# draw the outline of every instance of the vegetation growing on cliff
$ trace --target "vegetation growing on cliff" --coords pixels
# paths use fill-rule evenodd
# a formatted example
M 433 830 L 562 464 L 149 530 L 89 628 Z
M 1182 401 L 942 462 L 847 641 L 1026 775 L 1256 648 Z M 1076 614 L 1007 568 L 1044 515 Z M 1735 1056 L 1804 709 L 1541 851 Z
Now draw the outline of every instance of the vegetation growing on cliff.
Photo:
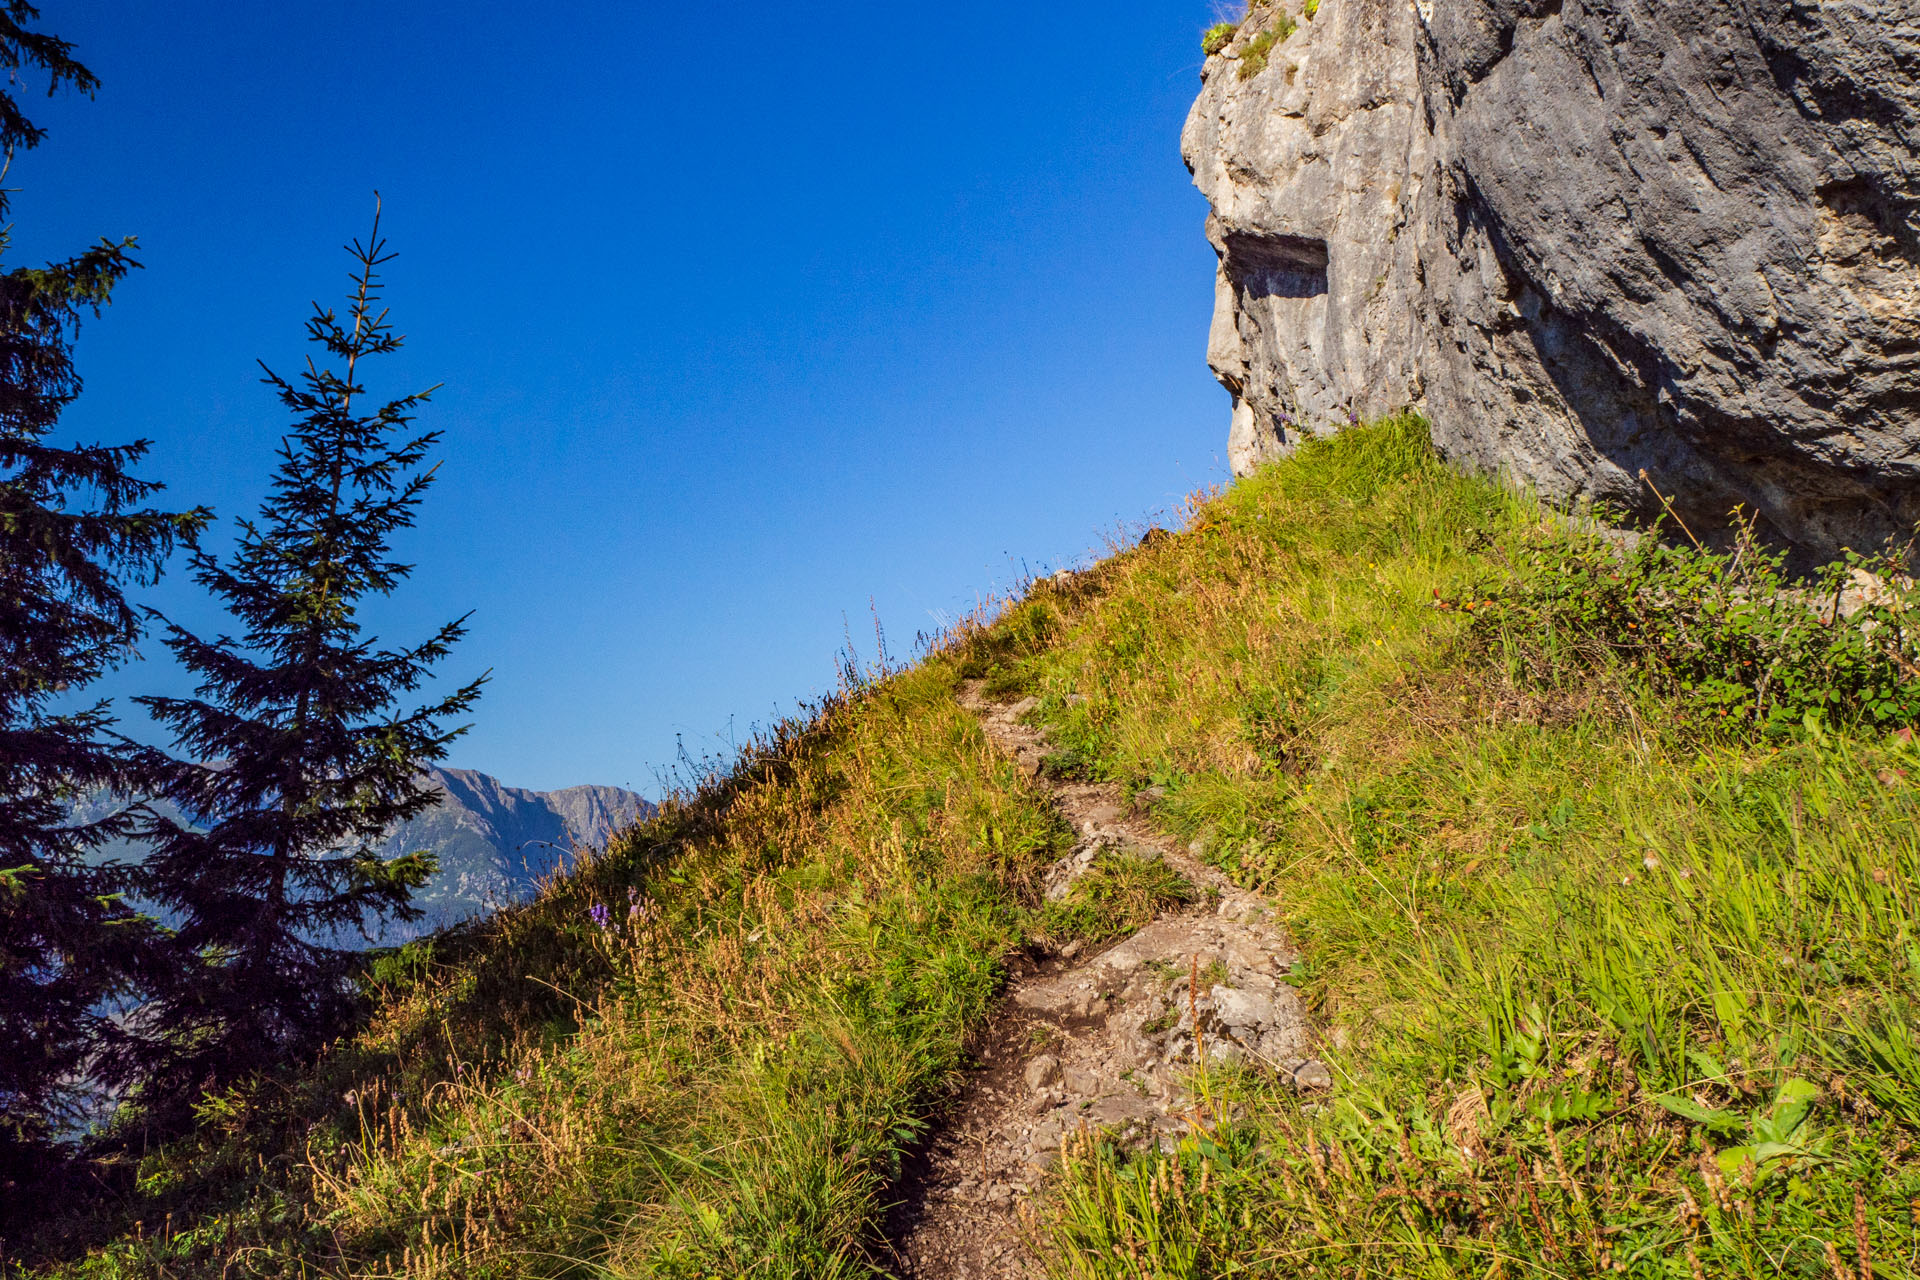
M 1238 60 L 1238 77 L 1242 80 L 1250 79 L 1266 69 L 1273 48 L 1288 38 L 1298 28 L 1298 23 L 1286 11 L 1276 8 L 1262 18 L 1259 31 L 1242 47 Z M 1207 58 L 1224 52 L 1239 33 L 1260 15 L 1250 13 L 1238 20 L 1217 22 L 1203 33 L 1201 44 Z M 1303 15 L 1310 20 L 1318 10 L 1317 0 L 1308 0 Z
M 1276 12 L 1266 27 L 1242 48 L 1237 76 L 1242 80 L 1250 79 L 1266 69 L 1272 49 L 1290 36 L 1297 27 L 1295 21 L 1285 12 Z

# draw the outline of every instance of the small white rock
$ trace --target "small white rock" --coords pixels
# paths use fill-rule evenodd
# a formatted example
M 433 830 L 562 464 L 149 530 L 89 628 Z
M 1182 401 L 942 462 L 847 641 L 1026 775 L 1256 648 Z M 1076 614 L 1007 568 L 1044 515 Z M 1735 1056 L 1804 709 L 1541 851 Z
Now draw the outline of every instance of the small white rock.
M 1335 1082 L 1328 1067 L 1318 1059 L 1309 1059 L 1294 1070 L 1292 1077 L 1295 1087 L 1302 1090 L 1321 1090 L 1331 1088 Z

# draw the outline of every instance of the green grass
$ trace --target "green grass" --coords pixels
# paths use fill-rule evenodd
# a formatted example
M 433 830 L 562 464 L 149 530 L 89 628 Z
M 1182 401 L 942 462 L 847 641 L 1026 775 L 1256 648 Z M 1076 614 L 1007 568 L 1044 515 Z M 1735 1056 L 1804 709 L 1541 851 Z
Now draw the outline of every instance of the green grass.
M 1298 25 L 1286 12 L 1276 12 L 1267 26 L 1243 47 L 1239 61 L 1238 78 L 1244 81 L 1252 78 L 1267 68 L 1272 49 L 1291 35 Z
M 1058 903 L 1047 904 L 1035 924 L 1040 936 L 1104 941 L 1131 935 L 1164 911 L 1197 900 L 1192 884 L 1161 859 L 1125 852 L 1102 853 Z
M 1524 608 L 1481 620 L 1437 606 L 1509 580 L 1525 602 L 1527 557 L 1548 549 L 1588 566 L 1591 541 L 1517 495 L 1435 463 L 1412 419 L 1316 443 L 1203 508 L 1186 535 L 1112 567 L 1096 603 L 1070 602 L 1018 667 L 1056 732 L 1095 777 L 1169 789 L 1156 814 L 1244 882 L 1270 891 L 1311 964 L 1297 979 L 1330 1032 L 1325 1054 L 1341 1083 L 1333 1104 L 1307 1106 L 1253 1074 L 1203 1081 L 1224 1119 L 1171 1155 L 1130 1159 L 1092 1142 L 1072 1153 L 1045 1221 L 1058 1276 L 1377 1275 L 1840 1276 L 1866 1253 L 1876 1275 L 1910 1274 L 1920 1169 L 1912 1154 L 1920 1091 L 1914 886 L 1920 874 L 1919 752 L 1863 708 L 1852 730 L 1702 720 L 1664 664 L 1589 646 L 1563 646 L 1560 669 L 1542 669 L 1540 638 Z
M 1224 1277 L 1886 1277 L 1911 1275 L 1920 1241 L 1920 1068 L 1915 705 L 1873 654 L 1907 645 L 1902 603 L 1874 616 L 1872 651 L 1829 626 L 1777 644 L 1768 630 L 1812 615 L 1751 610 L 1729 566 L 1688 554 L 1621 559 L 1522 495 L 1440 465 L 1417 418 L 1342 433 L 1192 506 L 1183 531 L 1031 592 L 913 669 L 867 686 L 749 753 L 731 778 L 670 809 L 536 902 L 392 965 L 372 1023 L 317 1064 L 209 1103 L 195 1140 L 140 1157 L 137 1187 L 86 1204 L 30 1245 L 65 1250 L 45 1277 L 218 1276 L 238 1257 L 248 1274 L 327 1277 L 560 1275 L 833 1277 L 875 1274 L 878 1226 L 901 1155 L 936 1114 L 1015 948 L 1118 936 L 1194 892 L 1163 863 L 1108 853 L 1061 903 L 1040 901 L 1040 873 L 1071 841 L 1034 786 L 994 753 L 954 695 L 962 679 L 1037 699 L 1063 771 L 1156 792 L 1153 821 L 1273 902 L 1305 955 L 1291 977 L 1321 1024 L 1335 1091 L 1306 1099 L 1243 1067 L 1199 1077 L 1195 1130 L 1174 1152 L 1132 1155 L 1076 1137 L 1030 1222 L 1052 1274 L 1081 1280 Z M 1672 630 L 1664 648 L 1634 640 L 1644 625 Z M 1745 662 L 1781 664 L 1763 692 Z M 593 928 L 592 905 L 612 907 L 618 929 Z

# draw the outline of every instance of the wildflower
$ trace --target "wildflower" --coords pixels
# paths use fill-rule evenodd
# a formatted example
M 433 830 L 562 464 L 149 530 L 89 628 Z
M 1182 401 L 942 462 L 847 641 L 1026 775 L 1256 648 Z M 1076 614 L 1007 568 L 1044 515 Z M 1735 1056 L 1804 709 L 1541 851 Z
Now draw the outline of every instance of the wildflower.
M 1650 871 L 1657 869 L 1661 864 L 1659 857 L 1653 851 L 1649 850 L 1645 854 L 1643 858 L 1643 865 Z
M 592 922 L 598 928 L 605 929 L 610 927 L 610 912 L 604 904 L 596 903 L 589 908 L 589 915 Z

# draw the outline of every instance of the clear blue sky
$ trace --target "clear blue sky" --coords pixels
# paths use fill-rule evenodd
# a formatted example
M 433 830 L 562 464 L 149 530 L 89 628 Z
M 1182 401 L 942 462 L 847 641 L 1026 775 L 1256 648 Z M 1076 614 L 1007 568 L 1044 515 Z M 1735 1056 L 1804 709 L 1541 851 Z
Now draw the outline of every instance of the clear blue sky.
M 286 424 L 252 362 L 296 366 L 308 301 L 338 297 L 349 265 L 338 246 L 364 230 L 380 189 L 394 249 L 389 299 L 410 346 L 373 379 L 374 392 L 445 383 L 422 421 L 447 433 L 441 479 L 403 551 L 420 566 L 405 595 L 370 615 L 396 641 L 472 609 L 472 636 L 444 669 L 453 677 L 492 667 L 495 678 L 452 762 L 535 788 L 597 781 L 649 790 L 681 734 L 696 753 L 831 686 L 845 627 L 871 649 L 870 597 L 896 646 L 1033 568 L 1073 563 L 1118 522 L 1137 520 L 1222 477 L 1228 403 L 1203 361 L 1214 267 L 1177 141 L 1197 80 L 1207 0 L 925 5 L 746 3 L 717 8 L 560 0 L 540 6 L 437 0 L 43 0 L 44 27 L 70 39 L 104 84 L 97 99 L 28 97 L 52 138 L 14 164 L 14 264 L 67 254 L 100 236 L 138 235 L 145 266 L 79 340 L 86 389 L 62 432 L 90 440 L 153 439 L 148 468 L 178 502 L 251 515 Z M 221 621 L 179 572 L 147 599 L 188 624 L 214 631 Z M 154 642 L 147 661 L 111 680 L 112 693 L 182 688 Z

